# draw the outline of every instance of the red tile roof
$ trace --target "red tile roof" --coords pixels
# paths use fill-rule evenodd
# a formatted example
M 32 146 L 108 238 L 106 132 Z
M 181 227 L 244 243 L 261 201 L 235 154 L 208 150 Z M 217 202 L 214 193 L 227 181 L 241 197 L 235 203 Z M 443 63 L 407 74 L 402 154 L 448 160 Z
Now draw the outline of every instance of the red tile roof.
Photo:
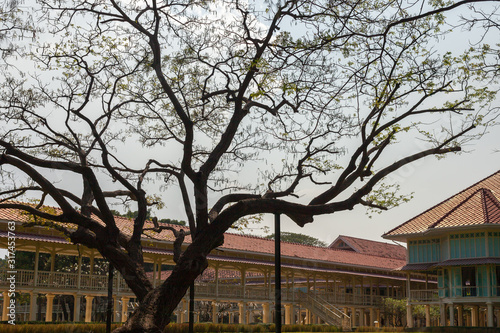
M 402 258 L 383 256 L 379 253 L 371 254 L 348 251 L 283 242 L 281 246 L 281 250 L 282 258 L 294 258 L 316 262 L 322 261 L 326 263 L 371 268 L 385 270 L 391 270 L 404 265 L 406 261 Z M 226 233 L 224 239 L 224 244 L 219 248 L 228 252 L 232 251 L 240 253 L 253 253 L 261 255 L 274 255 L 274 240 L 257 237 L 236 234 Z M 25 222 L 28 218 L 26 214 L 22 214 L 18 211 L 14 209 L 0 209 L 0 220 Z M 143 237 L 145 241 L 152 238 L 161 241 L 174 242 L 174 237 L 171 232 L 167 230 L 163 230 L 160 234 L 153 231 L 147 231 Z M 121 217 L 116 217 L 115 220 L 119 229 L 126 234 L 131 235 L 133 228 L 132 220 Z M 147 221 L 144 228 L 153 228 L 152 222 Z M 190 243 L 191 239 L 188 235 L 185 240 L 185 243 Z M 188 228 L 175 225 L 170 225 L 176 228 Z M 232 255 L 227 252 L 226 255 Z M 226 256 L 220 256 L 221 259 Z
M 500 225 L 500 170 L 492 175 L 482 180 L 438 204 L 406 222 L 388 232 L 383 235 L 384 238 L 398 238 L 398 236 L 421 233 L 433 229 L 490 224 L 496 224 Z
M 344 242 L 346 244 L 354 251 L 359 253 L 375 255 L 380 257 L 389 258 L 393 258 L 397 259 L 406 260 L 406 248 L 400 245 L 364 239 L 342 235 L 340 235 L 336 240 L 329 245 L 329 248 L 342 249 L 337 246 L 340 242 Z

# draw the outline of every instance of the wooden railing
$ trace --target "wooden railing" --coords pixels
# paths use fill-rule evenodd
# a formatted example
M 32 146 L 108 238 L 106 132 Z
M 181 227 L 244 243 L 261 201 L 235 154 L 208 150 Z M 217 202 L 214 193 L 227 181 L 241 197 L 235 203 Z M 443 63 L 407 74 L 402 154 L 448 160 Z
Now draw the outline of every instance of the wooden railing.
M 438 291 L 437 289 L 433 289 L 429 290 L 411 290 L 410 293 L 410 301 L 427 302 L 435 302 L 439 300 L 439 296 Z
M 103 275 L 80 274 L 80 278 L 77 273 L 54 272 L 38 271 L 35 282 L 35 273 L 31 270 L 17 270 L 16 279 L 15 283 L 18 291 L 26 291 L 33 290 L 57 292 L 57 291 L 72 292 L 90 292 L 107 294 L 107 276 Z M 211 299 L 257 301 L 274 301 L 274 287 L 249 285 L 244 286 L 221 283 L 217 284 L 213 283 L 196 283 L 195 294 L 198 299 Z M 334 294 L 330 293 L 326 294 L 325 292 L 316 294 L 329 304 L 350 305 L 376 305 L 380 304 L 380 296 L 339 293 Z M 115 275 L 113 283 L 114 293 L 127 294 L 133 295 L 122 277 Z M 286 302 L 299 301 L 299 296 L 297 290 L 282 288 L 282 301 Z M 9 285 L 7 272 L 0 272 L 0 287 Z
M 330 325 L 338 326 L 343 328 L 343 331 L 351 331 L 351 321 L 349 316 L 333 305 L 328 303 L 323 299 L 312 293 L 299 292 L 299 298 L 301 306 L 305 307 L 318 316 L 325 322 Z

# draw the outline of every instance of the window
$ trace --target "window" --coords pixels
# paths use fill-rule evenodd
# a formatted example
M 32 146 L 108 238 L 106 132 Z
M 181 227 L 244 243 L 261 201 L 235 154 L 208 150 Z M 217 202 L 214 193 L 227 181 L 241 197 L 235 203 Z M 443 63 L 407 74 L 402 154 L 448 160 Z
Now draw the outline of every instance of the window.
M 477 295 L 476 282 L 476 271 L 475 267 L 462 267 L 462 296 L 466 297 L 471 296 L 475 296 Z
M 500 232 L 488 232 L 488 240 L 489 256 L 493 256 L 497 257 L 500 256 Z
M 499 296 L 500 296 L 500 266 L 496 266 L 496 295 Z
M 454 234 L 450 235 L 450 254 L 452 259 L 457 258 L 467 258 L 482 257 L 486 256 L 486 239 L 485 232 L 477 232 L 475 233 Z
M 439 262 L 440 258 L 440 239 L 427 239 L 425 240 L 413 240 L 408 242 L 409 263 Z

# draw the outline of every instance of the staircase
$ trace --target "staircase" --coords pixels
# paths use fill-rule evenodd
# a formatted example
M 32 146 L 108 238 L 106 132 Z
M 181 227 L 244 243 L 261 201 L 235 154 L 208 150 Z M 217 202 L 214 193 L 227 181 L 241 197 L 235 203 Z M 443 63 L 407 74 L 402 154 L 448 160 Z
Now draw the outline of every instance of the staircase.
M 338 308 L 324 300 L 318 296 L 313 296 L 305 292 L 299 291 L 299 297 L 301 306 L 307 309 L 320 318 L 327 324 L 336 326 L 341 327 L 343 331 L 352 331 L 351 322 L 350 317 Z

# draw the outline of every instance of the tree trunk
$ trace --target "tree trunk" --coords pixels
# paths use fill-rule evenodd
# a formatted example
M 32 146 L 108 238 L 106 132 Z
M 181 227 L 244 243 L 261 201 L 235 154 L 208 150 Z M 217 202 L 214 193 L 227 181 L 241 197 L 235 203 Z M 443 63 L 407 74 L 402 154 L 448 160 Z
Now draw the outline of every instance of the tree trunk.
M 170 321 L 171 315 L 188 290 L 190 286 L 199 275 L 209 266 L 206 258 L 212 249 L 222 244 L 223 238 L 215 236 L 209 232 L 201 233 L 202 236 L 195 239 L 186 250 L 179 259 L 170 276 L 163 284 L 151 290 L 141 302 L 139 307 L 131 316 L 123 326 L 115 330 L 114 333 L 161 333 L 163 329 Z

